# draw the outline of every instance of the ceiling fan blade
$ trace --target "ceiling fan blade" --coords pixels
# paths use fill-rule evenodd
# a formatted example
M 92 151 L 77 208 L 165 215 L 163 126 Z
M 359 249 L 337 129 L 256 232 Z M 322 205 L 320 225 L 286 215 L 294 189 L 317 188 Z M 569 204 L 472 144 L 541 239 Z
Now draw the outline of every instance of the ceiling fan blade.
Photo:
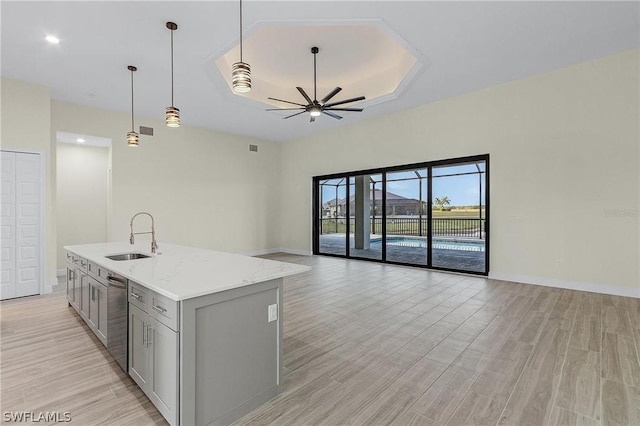
M 283 119 L 287 119 L 304 113 L 307 112 L 303 110 L 303 111 L 293 114 L 283 118 Z
M 357 112 L 361 112 L 364 110 L 361 108 L 325 108 L 325 110 L 336 111 L 350 111 Z
M 296 87 L 297 89 L 309 104 L 313 104 L 313 102 L 311 99 L 304 90 L 304 89 L 300 87 Z
M 305 110 L 305 108 L 303 107 L 301 108 L 276 108 L 266 109 L 266 111 L 281 111 L 298 110 Z
M 343 89 L 339 88 L 341 87 L 336 87 L 336 88 L 324 97 L 320 102 L 322 104 L 326 103 L 328 101 L 332 98 Z
M 322 113 L 327 115 L 333 118 L 340 120 L 342 119 L 342 117 L 338 115 L 327 111 L 328 110 L 323 110 Z
M 267 99 L 273 100 L 290 104 L 297 105 L 304 107 L 306 106 L 303 104 L 293 102 L 279 99 L 270 97 Z
M 345 100 L 323 105 L 327 108 L 347 103 L 354 102 L 358 101 L 365 100 L 365 96 L 361 96 L 353 98 L 352 98 Z
M 311 123 L 315 121 L 315 117 L 314 116 L 310 116 L 310 123 Z

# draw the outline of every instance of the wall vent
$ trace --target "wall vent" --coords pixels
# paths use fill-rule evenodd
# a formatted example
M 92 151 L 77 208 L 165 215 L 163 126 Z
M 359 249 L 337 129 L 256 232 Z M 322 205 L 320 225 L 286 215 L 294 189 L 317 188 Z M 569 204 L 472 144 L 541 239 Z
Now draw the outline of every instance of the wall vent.
M 258 146 L 256 145 L 250 144 L 249 147 L 249 151 L 252 152 L 258 152 Z
M 153 136 L 153 128 L 150 127 L 140 126 L 140 134 L 142 135 L 146 135 Z

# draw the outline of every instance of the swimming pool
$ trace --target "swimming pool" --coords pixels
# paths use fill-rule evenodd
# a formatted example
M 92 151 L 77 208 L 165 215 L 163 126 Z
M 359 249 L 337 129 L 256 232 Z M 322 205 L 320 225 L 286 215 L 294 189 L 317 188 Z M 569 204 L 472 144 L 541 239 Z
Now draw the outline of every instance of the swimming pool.
M 433 248 L 437 249 L 465 251 L 484 252 L 485 250 L 485 244 L 484 240 L 479 240 L 475 241 L 471 240 L 453 240 L 433 238 Z M 427 238 L 405 237 L 388 237 L 386 241 L 387 245 L 404 247 L 427 248 Z M 376 245 L 380 246 L 382 242 L 381 239 L 371 241 L 371 246 Z

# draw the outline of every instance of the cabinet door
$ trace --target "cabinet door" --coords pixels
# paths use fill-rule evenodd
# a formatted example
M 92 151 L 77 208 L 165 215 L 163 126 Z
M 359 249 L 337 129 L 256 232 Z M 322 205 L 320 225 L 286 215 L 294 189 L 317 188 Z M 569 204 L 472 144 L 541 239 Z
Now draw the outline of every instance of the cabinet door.
M 80 288 L 79 271 L 74 267 L 73 269 L 69 268 L 67 277 L 68 281 L 67 288 L 67 294 L 68 300 L 71 306 L 79 313 L 80 293 Z
M 149 317 L 148 328 L 148 344 L 150 348 L 151 366 L 151 376 L 149 393 L 147 391 L 148 396 L 164 417 L 173 425 L 177 424 L 178 390 L 178 333 L 172 330 L 152 317 Z
M 96 284 L 96 293 L 98 300 L 98 316 L 97 327 L 96 332 L 100 340 L 106 345 L 107 343 L 107 318 L 108 320 L 107 311 L 107 287 L 101 284 Z
M 79 305 L 80 315 L 87 321 L 89 317 L 89 303 L 90 297 L 89 282 L 87 274 L 81 272 L 80 276 L 79 289 L 80 300 L 79 298 Z M 78 294 L 78 292 L 75 293 Z
M 129 370 L 129 374 L 145 393 L 147 393 L 147 383 L 149 379 L 150 366 L 149 351 L 147 343 L 147 324 L 148 314 L 143 311 L 131 303 L 129 305 L 129 331 L 128 336 Z
M 99 285 L 96 281 L 89 279 L 89 307 L 88 324 L 95 333 L 98 328 L 99 314 L 99 294 L 97 288 Z
M 74 284 L 73 275 L 76 271 L 72 268 L 67 266 L 66 288 L 67 298 L 70 305 L 74 302 L 74 294 L 75 296 L 74 288 Z

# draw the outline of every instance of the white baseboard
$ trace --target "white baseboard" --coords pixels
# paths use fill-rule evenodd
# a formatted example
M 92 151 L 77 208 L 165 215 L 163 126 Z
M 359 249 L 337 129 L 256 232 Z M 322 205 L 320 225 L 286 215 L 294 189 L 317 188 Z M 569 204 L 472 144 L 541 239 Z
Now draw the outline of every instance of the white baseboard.
M 313 251 L 309 250 L 303 250 L 287 248 L 281 248 L 280 247 L 279 252 L 290 254 L 306 256 L 311 256 Z
M 625 287 L 595 283 L 580 282 L 541 277 L 534 277 L 514 274 L 502 273 L 489 273 L 489 278 L 506 281 L 566 289 L 575 290 L 620 296 L 636 298 L 640 298 L 640 288 Z
M 312 252 L 303 250 L 284 248 L 272 248 L 268 249 L 265 249 L 240 253 L 247 256 L 256 256 L 272 254 L 277 253 L 284 253 L 298 255 L 308 256 L 312 255 Z
M 264 249 L 239 253 L 246 256 L 257 256 L 271 254 L 279 252 L 280 250 L 276 248 L 273 248 L 269 249 Z

